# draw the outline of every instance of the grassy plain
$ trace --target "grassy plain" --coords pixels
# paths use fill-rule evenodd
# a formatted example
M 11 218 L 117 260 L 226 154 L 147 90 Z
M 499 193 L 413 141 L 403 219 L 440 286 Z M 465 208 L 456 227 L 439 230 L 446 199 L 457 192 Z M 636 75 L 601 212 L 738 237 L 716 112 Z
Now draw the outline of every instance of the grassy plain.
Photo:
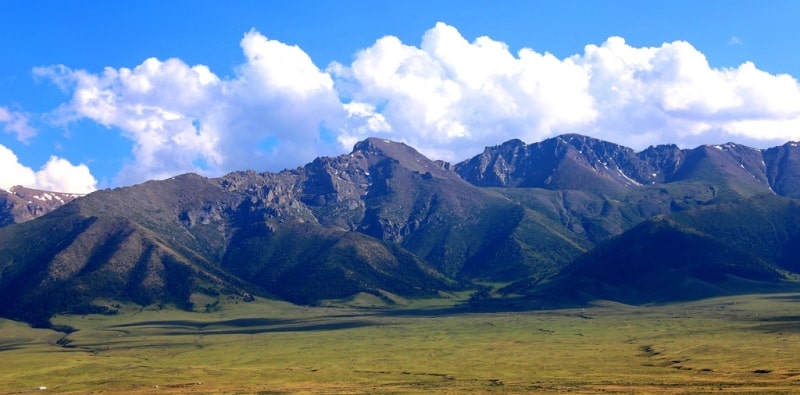
M 610 393 L 799 393 L 800 385 L 800 294 L 779 294 L 730 297 L 661 306 L 635 307 L 604 302 L 582 309 L 534 310 L 519 312 L 467 312 L 454 307 L 467 296 L 421 301 L 404 301 L 404 307 L 384 308 L 302 307 L 271 301 L 224 303 L 213 312 L 188 312 L 127 307 L 118 315 L 58 316 L 52 321 L 79 329 L 67 335 L 10 321 L 0 321 L 0 394 L 35 392 L 38 387 L 47 387 L 46 393 L 219 393 L 223 394 L 324 393 L 526 393 L 537 392 Z M 364 306 L 373 302 L 366 296 L 352 303 Z

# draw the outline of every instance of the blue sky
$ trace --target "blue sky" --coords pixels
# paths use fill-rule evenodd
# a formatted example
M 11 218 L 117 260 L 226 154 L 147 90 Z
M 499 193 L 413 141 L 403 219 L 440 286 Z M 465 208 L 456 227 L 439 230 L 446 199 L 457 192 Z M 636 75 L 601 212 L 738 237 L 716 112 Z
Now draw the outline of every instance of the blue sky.
M 532 143 L 565 132 L 581 133 L 641 149 L 653 144 L 676 143 L 684 147 L 733 141 L 761 148 L 800 139 L 800 54 L 796 22 L 800 16 L 800 1 L 706 1 L 536 1 L 470 2 L 270 1 L 168 1 L 8 1 L 0 14 L 0 173 L 0 189 L 16 185 L 74 192 L 127 185 L 188 172 L 217 176 L 233 170 L 278 171 L 303 165 L 317 156 L 347 153 L 354 142 L 372 135 L 407 142 L 434 159 L 460 161 L 513 137 Z

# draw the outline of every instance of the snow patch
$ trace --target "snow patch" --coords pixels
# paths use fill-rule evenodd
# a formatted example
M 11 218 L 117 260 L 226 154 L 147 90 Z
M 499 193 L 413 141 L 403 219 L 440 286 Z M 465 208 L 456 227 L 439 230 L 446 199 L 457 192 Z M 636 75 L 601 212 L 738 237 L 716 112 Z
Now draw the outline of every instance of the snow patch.
M 634 185 L 639 186 L 643 185 L 641 184 L 635 180 L 627 176 L 621 169 L 617 169 L 619 174 L 625 179 Z

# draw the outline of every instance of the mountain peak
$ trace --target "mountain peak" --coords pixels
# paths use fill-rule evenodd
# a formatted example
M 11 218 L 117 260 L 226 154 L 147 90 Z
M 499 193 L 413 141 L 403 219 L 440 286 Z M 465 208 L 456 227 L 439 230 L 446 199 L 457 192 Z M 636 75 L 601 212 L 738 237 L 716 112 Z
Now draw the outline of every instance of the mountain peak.
M 450 176 L 455 176 L 445 169 L 449 168 L 449 164 L 445 162 L 431 160 L 412 147 L 404 143 L 374 137 L 370 137 L 355 144 L 351 155 L 360 153 L 366 157 L 389 158 L 396 161 L 402 166 L 414 171 L 422 173 L 430 173 L 441 177 Z
M 366 153 L 380 151 L 378 152 L 388 151 L 392 151 L 400 149 L 417 151 L 404 143 L 375 137 L 369 137 L 354 144 L 353 152 L 364 152 Z
M 524 141 L 515 138 L 507 141 L 501 144 L 500 147 L 505 148 L 511 148 L 524 147 L 527 145 Z

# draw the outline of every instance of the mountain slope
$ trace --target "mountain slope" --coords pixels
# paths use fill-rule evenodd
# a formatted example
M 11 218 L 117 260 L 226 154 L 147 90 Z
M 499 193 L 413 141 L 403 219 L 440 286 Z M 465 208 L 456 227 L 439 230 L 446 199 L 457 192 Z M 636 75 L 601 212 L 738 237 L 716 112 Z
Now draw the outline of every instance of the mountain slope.
M 430 160 L 404 144 L 377 139 L 369 139 L 356 144 L 352 153 L 334 158 L 320 158 L 301 169 L 262 175 L 238 173 L 224 177 L 222 182 L 234 190 L 241 190 L 240 184 L 257 186 L 267 201 L 250 206 L 250 213 L 242 218 L 263 218 L 275 232 L 292 221 L 355 232 L 407 250 L 445 276 L 458 279 L 512 277 L 539 271 L 539 266 L 551 265 L 554 259 L 563 264 L 583 251 L 570 241 L 561 253 L 551 254 L 547 261 L 532 260 L 518 251 L 528 248 L 530 243 L 544 243 L 514 232 L 524 223 L 537 222 L 521 206 L 500 195 L 479 189 L 463 181 L 442 163 Z M 249 234 L 248 226 L 258 226 L 258 221 L 241 225 L 242 234 Z M 504 255 L 498 249 L 508 252 Z
M 739 196 L 752 196 L 756 194 L 772 192 L 766 173 L 766 168 L 762 151 L 736 144 L 729 143 L 724 145 L 702 146 L 686 151 L 684 160 L 669 182 L 686 181 L 701 181 L 714 186 L 720 195 Z
M 780 195 L 795 198 L 800 198 L 800 144 L 795 142 L 791 142 L 779 147 L 770 148 L 764 151 L 764 158 L 769 182 L 775 192 Z
M 99 298 L 133 301 L 145 305 L 153 303 L 169 303 L 188 309 L 191 304 L 189 299 L 192 292 L 244 294 L 248 288 L 247 284 L 220 270 L 202 256 L 177 243 L 166 234 L 159 234 L 128 218 L 86 215 L 78 204 L 70 204 L 36 220 L 0 229 L 0 297 L 4 302 L 0 310 L 4 316 L 21 319 L 37 324 L 43 324 L 55 312 L 69 312 L 106 311 L 106 307 L 94 305 L 94 301 Z
M 553 281 L 528 292 L 568 300 L 585 301 L 595 299 L 607 299 L 634 304 L 696 299 L 715 296 L 760 291 L 767 289 L 779 290 L 786 271 L 797 272 L 800 266 L 797 256 L 797 242 L 800 238 L 800 204 L 796 201 L 770 195 L 761 195 L 748 199 L 695 208 L 667 217 L 656 217 L 644 222 L 598 246 L 575 261 Z

